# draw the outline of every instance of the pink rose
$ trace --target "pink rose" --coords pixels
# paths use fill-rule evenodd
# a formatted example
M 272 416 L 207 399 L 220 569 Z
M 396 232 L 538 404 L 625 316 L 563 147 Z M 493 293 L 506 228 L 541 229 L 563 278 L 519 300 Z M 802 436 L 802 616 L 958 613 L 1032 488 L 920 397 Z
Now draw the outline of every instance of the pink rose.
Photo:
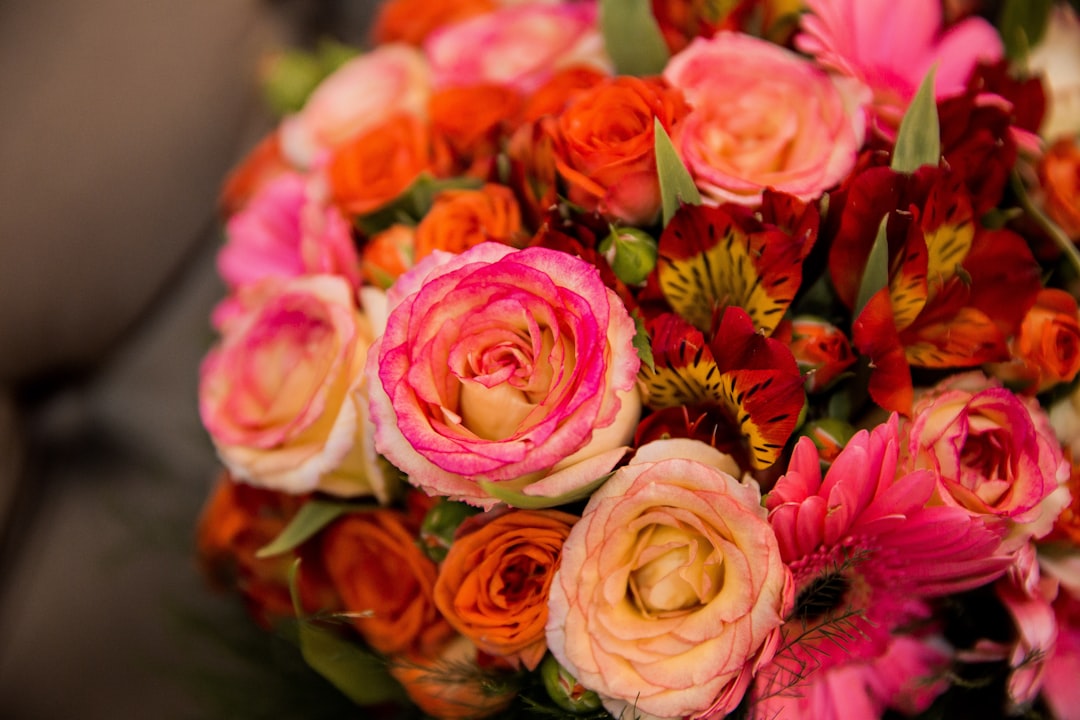
M 556 496 L 583 486 L 607 473 L 624 454 L 641 410 L 635 380 L 640 363 L 632 344 L 636 327 L 618 297 L 601 282 L 597 269 L 577 257 L 543 248 L 517 250 L 498 243 L 482 243 L 456 256 L 437 250 L 401 277 L 388 294 L 390 310 L 385 334 L 375 343 L 368 366 L 377 449 L 429 494 L 446 495 L 488 508 L 497 502 L 478 483 L 485 480 L 538 496 Z
M 598 27 L 596 5 L 592 2 L 557 4 L 525 2 L 444 27 L 430 35 L 424 45 L 438 87 L 490 84 L 502 84 L 527 93 L 532 92 L 563 67 L 582 64 L 610 72 L 610 65 Z
M 350 224 L 336 207 L 308 195 L 306 178 L 290 171 L 265 184 L 245 207 L 230 218 L 226 226 L 226 243 L 217 257 L 219 274 L 232 289 L 271 277 L 286 278 L 306 274 L 335 274 L 343 276 L 356 288 L 360 283 L 359 257 L 352 237 Z
M 282 281 L 273 279 L 242 289 L 235 298 L 221 342 L 205 357 L 200 372 L 200 414 L 220 457 L 235 477 L 252 484 L 296 494 L 320 490 L 344 496 L 372 494 L 387 501 L 390 491 L 379 475 L 367 426 L 363 369 L 374 332 L 368 320 L 359 310 L 349 283 L 338 276 L 310 275 Z
M 335 148 L 364 131 L 376 127 L 395 115 L 404 114 L 425 118 L 430 89 L 430 72 L 424 57 L 418 50 L 406 45 L 388 43 L 346 62 L 318 86 L 298 113 L 284 119 L 279 129 L 282 152 L 287 159 L 299 168 L 306 169 L 312 166 L 321 153 Z
M 755 481 L 740 483 L 732 474 L 738 470 L 731 458 L 697 440 L 675 439 L 643 444 L 634 459 L 596 491 L 563 546 L 563 557 L 550 591 L 547 642 L 552 654 L 582 685 L 597 692 L 613 716 L 631 717 L 639 713 L 662 718 L 722 717 L 738 705 L 757 669 L 773 657 L 779 636 L 777 631 L 794 598 L 790 571 L 783 563 Z
M 1069 496 L 1064 486 L 1070 471 L 1045 413 L 1033 398 L 1023 399 L 976 371 L 951 377 L 917 400 L 908 434 L 908 453 L 914 468 L 932 470 L 937 478 L 937 497 L 943 504 L 965 508 L 972 514 L 1006 519 L 1024 528 L 1023 537 L 1012 537 L 1014 541 L 1045 534 Z
M 860 106 L 867 94 L 858 84 L 840 85 L 809 61 L 775 44 L 747 35 L 722 31 L 710 39 L 698 38 L 670 61 L 663 75 L 670 84 L 683 90 L 693 109 L 676 131 L 676 144 L 701 193 L 712 203 L 732 202 L 748 205 L 759 205 L 764 188 L 772 188 L 808 201 L 816 199 L 850 173 L 864 138 L 865 119 Z

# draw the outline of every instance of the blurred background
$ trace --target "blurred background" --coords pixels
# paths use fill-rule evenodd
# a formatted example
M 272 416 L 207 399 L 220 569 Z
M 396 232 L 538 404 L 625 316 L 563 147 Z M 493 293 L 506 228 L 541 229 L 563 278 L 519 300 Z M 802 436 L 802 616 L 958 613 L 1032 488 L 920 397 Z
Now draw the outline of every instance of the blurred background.
M 260 684 L 275 681 L 250 670 L 229 629 L 248 625 L 233 596 L 216 596 L 203 582 L 193 557 L 194 528 L 199 509 L 218 471 L 212 448 L 199 423 L 196 402 L 198 363 L 213 339 L 207 316 L 222 293 L 213 262 L 221 238 L 215 200 L 224 175 L 273 124 L 256 81 L 261 62 L 276 49 L 310 46 L 323 36 L 362 45 L 374 2 L 367 0 L 141 0 L 48 0 L 6 0 L 0 4 L 0 291 L 0 717 L 21 720 L 51 719 L 236 717 L 223 703 L 259 706 Z M 290 717 L 281 706 L 267 709 L 264 717 Z

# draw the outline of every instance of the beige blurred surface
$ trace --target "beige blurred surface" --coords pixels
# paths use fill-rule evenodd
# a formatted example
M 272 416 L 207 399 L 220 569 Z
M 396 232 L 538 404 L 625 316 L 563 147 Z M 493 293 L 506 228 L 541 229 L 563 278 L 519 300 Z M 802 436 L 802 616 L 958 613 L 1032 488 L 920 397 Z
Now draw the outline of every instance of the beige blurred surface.
M 264 52 L 294 43 L 315 0 L 5 0 L 0 3 L 0 396 L 0 719 L 20 720 L 213 717 L 191 682 L 191 672 L 227 659 L 227 650 L 189 627 L 218 614 L 226 601 L 207 592 L 194 566 L 191 541 L 196 514 L 218 469 L 197 417 L 197 364 L 212 339 L 206 316 L 223 291 L 213 270 L 220 237 L 214 205 L 222 177 L 271 124 L 255 88 L 256 66 Z

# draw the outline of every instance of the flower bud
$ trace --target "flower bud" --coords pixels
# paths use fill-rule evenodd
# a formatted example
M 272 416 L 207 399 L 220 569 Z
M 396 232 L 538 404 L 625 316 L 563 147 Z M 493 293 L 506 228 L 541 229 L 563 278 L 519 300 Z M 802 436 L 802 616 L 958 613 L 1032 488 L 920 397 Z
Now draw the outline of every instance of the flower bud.
M 540 669 L 545 688 L 553 701 L 561 708 L 573 713 L 584 713 L 600 709 L 601 702 L 597 694 L 581 685 L 552 655 L 548 654 L 541 664 Z
M 846 422 L 833 418 L 824 418 L 807 423 L 802 429 L 801 433 L 812 440 L 818 451 L 821 462 L 827 467 L 832 463 L 841 451 L 855 434 L 854 428 Z
M 637 285 L 643 283 L 657 263 L 657 241 L 649 234 L 635 228 L 614 228 L 601 242 L 599 248 L 618 278 L 628 285 Z
M 814 393 L 826 390 L 856 359 L 848 340 L 841 330 L 826 321 L 810 316 L 802 316 L 792 320 L 792 336 L 791 349 L 796 359 L 800 372 L 804 375 L 807 392 Z
M 421 548 L 434 562 L 441 562 L 445 558 L 452 543 L 455 532 L 464 520 L 477 513 L 479 509 L 465 504 L 444 499 L 440 499 L 432 506 L 423 519 L 419 535 Z

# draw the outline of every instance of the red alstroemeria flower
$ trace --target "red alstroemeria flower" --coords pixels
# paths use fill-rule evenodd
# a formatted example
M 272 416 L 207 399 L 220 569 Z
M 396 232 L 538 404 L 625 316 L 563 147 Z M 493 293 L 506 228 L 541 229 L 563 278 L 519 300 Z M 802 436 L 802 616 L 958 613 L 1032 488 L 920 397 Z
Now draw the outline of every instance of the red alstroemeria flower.
M 699 330 L 710 330 L 715 312 L 731 306 L 740 308 L 748 314 L 755 328 L 767 335 L 771 335 L 789 307 L 802 281 L 802 264 L 817 238 L 818 218 L 816 210 L 787 196 L 773 193 L 765 198 L 762 213 L 767 222 L 760 221 L 746 208 L 734 205 L 716 207 L 684 205 L 671 220 L 659 239 L 657 273 L 660 289 L 674 311 Z
M 971 367 L 1008 358 L 1007 340 L 1017 329 L 1041 288 L 1039 268 L 1023 238 L 1008 230 L 991 230 L 980 225 L 971 196 L 960 177 L 946 169 L 924 167 L 908 176 L 883 167 L 876 167 L 859 174 L 831 205 L 840 218 L 829 259 L 830 276 L 842 301 L 857 312 L 852 329 L 852 342 L 861 353 L 869 357 L 874 368 L 869 387 L 873 400 L 888 410 L 909 414 L 912 400 L 911 367 L 942 369 Z M 872 296 L 863 308 L 853 308 L 880 221 L 888 214 L 888 285 Z
M 749 315 L 739 307 L 729 307 L 719 317 L 710 340 L 678 316 L 666 313 L 654 319 L 648 325 L 656 371 L 643 368 L 639 376 L 645 385 L 646 404 L 655 411 L 689 405 L 698 413 L 719 410 L 737 428 L 747 446 L 750 463 L 755 469 L 767 468 L 775 462 L 796 426 L 805 398 L 800 374 L 794 358 L 786 345 L 756 332 Z

